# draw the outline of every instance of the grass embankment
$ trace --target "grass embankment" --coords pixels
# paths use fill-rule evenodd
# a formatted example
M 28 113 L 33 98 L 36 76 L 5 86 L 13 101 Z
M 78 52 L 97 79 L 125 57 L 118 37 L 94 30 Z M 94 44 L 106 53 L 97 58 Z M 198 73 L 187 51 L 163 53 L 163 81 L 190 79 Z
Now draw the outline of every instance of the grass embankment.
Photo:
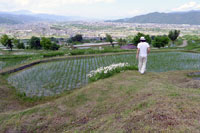
M 186 76 L 187 72 L 181 72 L 149 73 L 141 75 L 136 71 L 127 71 L 110 78 L 98 81 L 87 86 L 68 95 L 51 102 L 33 107 L 25 110 L 0 113 L 0 131 L 3 132 L 76 132 L 74 131 L 87 132 L 91 131 L 100 132 L 129 132 L 133 131 L 144 132 L 168 131 L 181 132 L 199 132 L 200 111 L 200 95 L 199 97 L 200 90 L 199 81 L 194 81 Z
M 117 47 L 114 48 L 110 47 L 104 47 L 103 50 L 95 49 L 90 48 L 92 49 L 78 49 L 72 50 L 68 53 L 71 55 L 81 55 L 96 54 L 111 53 L 127 52 L 132 52 L 130 51 L 134 52 L 135 50 L 136 49 L 127 50 L 119 49 L 121 48 L 117 46 Z
M 183 49 L 190 51 L 196 52 L 200 52 L 200 40 L 198 36 L 187 36 L 185 37 L 187 40 L 188 45 Z

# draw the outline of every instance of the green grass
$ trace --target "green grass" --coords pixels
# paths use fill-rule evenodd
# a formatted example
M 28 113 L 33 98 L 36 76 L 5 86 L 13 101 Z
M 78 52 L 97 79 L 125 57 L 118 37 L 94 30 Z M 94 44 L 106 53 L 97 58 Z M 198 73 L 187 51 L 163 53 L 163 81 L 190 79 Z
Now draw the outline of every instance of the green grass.
M 200 48 L 200 38 L 197 36 L 187 36 L 185 37 L 188 41 L 188 46 L 184 48 L 186 49 L 184 50 L 191 50 L 198 51 Z
M 14 66 L 21 64 L 23 64 L 27 62 L 28 62 L 29 59 L 27 58 L 18 58 L 14 59 L 0 59 L 0 70 L 2 70 L 2 69 Z
M 199 125 L 200 116 L 199 112 L 200 106 L 199 97 L 200 89 L 187 88 L 188 84 L 193 81 L 185 75 L 191 71 L 180 71 L 160 73 L 148 73 L 142 76 L 136 71 L 128 71 L 109 78 L 92 83 L 81 89 L 72 92 L 72 93 L 45 104 L 43 104 L 27 109 L 15 112 L 15 111 L 8 113 L 0 113 L 0 132 L 68 132 L 136 132 L 200 132 Z
M 18 55 L 14 55 L 10 53 L 11 54 L 1 55 L 0 56 L 0 70 L 8 68 L 11 68 L 17 66 L 21 64 L 26 64 L 33 61 L 38 60 L 40 60 L 44 58 L 59 56 L 63 56 L 68 52 L 60 51 L 43 51 L 39 52 L 33 55 L 26 54 Z M 27 50 L 29 51 L 24 51 L 24 53 L 34 52 Z
M 124 62 L 128 62 L 132 64 L 136 64 L 135 55 L 118 55 L 59 61 L 42 64 L 21 71 L 12 75 L 0 76 L 0 132 L 90 132 L 200 132 L 199 124 L 200 118 L 200 95 L 200 82 L 188 77 L 187 74 L 193 72 L 198 71 L 200 66 L 199 61 L 200 55 L 195 53 L 165 52 L 171 49 L 162 49 L 150 54 L 148 58 L 148 71 L 145 75 L 141 75 L 136 71 L 127 71 L 123 73 L 117 74 L 112 77 L 92 83 L 80 89 L 68 91 L 69 88 L 77 85 L 79 87 L 87 84 L 86 75 L 90 70 L 94 70 L 103 64 L 106 66 L 112 63 Z M 53 97 L 29 97 L 24 93 L 28 87 L 35 84 L 33 91 L 39 89 L 42 84 L 50 82 L 44 85 L 53 91 L 65 88 L 67 91 Z M 14 66 L 26 62 L 31 58 L 30 61 L 37 59 L 42 59 L 40 52 L 38 57 L 35 55 L 28 55 L 24 58 L 21 58 L 25 55 L 16 55 L 0 57 L 0 67 L 4 65 L 8 62 L 5 68 Z M 9 85 L 5 79 L 7 77 L 22 85 L 25 84 L 25 90 L 20 92 L 20 86 L 15 88 Z M 191 46 L 193 50 L 198 51 L 198 48 Z M 80 86 L 79 81 L 83 81 Z M 19 57 L 14 60 L 15 57 Z M 72 83 L 70 86 L 68 83 Z
M 183 39 L 181 38 L 179 38 L 175 41 L 175 45 L 178 46 L 183 44 Z
M 65 54 L 65 52 L 61 51 L 57 51 L 59 52 L 55 52 L 45 53 L 41 55 L 45 58 L 48 57 L 62 56 L 66 55 Z

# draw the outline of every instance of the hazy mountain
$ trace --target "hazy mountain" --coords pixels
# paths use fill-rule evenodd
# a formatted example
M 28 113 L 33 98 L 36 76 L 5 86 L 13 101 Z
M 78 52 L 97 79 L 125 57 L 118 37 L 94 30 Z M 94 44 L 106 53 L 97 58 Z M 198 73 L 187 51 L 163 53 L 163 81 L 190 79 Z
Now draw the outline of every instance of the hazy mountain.
M 45 19 L 34 16 L 30 15 L 16 14 L 4 12 L 0 12 L 0 23 L 3 24 L 1 23 L 12 24 L 26 23 L 29 22 L 42 21 Z M 9 22 L 7 21 L 5 20 L 9 20 Z
M 21 23 L 19 21 L 8 18 L 2 17 L 0 15 L 0 24 L 16 24 Z
M 122 19 L 111 21 L 112 22 L 118 22 L 135 23 L 151 23 L 168 24 L 187 24 L 196 25 L 200 25 L 200 11 L 190 11 L 186 12 L 179 12 L 165 13 L 161 13 L 157 12 L 151 13 L 144 15 L 137 16 L 135 17 Z
M 46 21 L 56 21 L 60 22 L 65 21 L 74 21 L 89 20 L 88 18 L 73 16 L 63 16 L 59 15 L 43 14 L 37 14 L 30 12 L 32 11 L 23 10 L 19 10 L 21 11 L 7 12 L 0 12 L 0 24 L 4 23 L 9 24 L 27 23 L 29 22 Z
M 20 10 L 16 11 L 10 12 L 11 14 L 22 15 L 33 15 L 34 13 L 28 10 Z

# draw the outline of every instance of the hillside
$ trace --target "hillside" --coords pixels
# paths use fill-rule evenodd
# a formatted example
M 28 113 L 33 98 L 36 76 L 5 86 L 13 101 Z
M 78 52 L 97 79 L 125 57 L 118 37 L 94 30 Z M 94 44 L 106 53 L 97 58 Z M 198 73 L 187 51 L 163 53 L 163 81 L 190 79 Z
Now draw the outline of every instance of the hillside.
M 8 17 L 4 17 L 0 15 L 0 24 L 18 24 L 22 22 L 15 20 Z
M 188 12 L 181 12 L 165 13 L 161 13 L 157 12 L 151 13 L 144 15 L 142 15 L 130 18 L 116 20 L 111 22 L 118 22 L 135 23 L 151 23 L 168 24 L 187 24 L 196 25 L 200 25 L 200 11 L 190 11 Z
M 137 71 L 127 71 L 110 78 L 93 83 L 81 89 L 73 91 L 72 93 L 64 96 L 56 100 L 20 111 L 7 111 L 0 113 L 0 132 L 77 132 L 88 132 L 92 131 L 99 132 L 130 132 L 134 131 L 139 132 L 154 132 L 163 131 L 167 132 L 171 131 L 176 132 L 199 132 L 200 109 L 199 94 L 200 93 L 199 86 L 200 81 L 195 81 L 185 76 L 190 71 L 183 71 L 159 73 L 148 73 L 144 75 L 140 75 Z
M 6 13 L 0 12 L 0 19 L 1 17 L 0 22 L 2 24 L 16 24 L 23 23 L 34 22 L 41 21 L 45 20 L 45 19 L 37 17 L 37 16 L 28 15 L 20 14 L 16 14 Z M 5 21 L 5 20 L 9 20 L 10 21 Z
M 87 18 L 72 16 L 63 16 L 59 15 L 45 14 L 36 14 L 29 11 L 25 11 L 21 10 L 23 11 L 7 12 L 0 12 L 0 24 L 12 24 L 27 23 L 32 22 L 45 21 L 47 22 L 52 21 L 50 22 L 55 21 L 59 21 L 57 22 L 64 21 L 74 21 L 83 20 Z

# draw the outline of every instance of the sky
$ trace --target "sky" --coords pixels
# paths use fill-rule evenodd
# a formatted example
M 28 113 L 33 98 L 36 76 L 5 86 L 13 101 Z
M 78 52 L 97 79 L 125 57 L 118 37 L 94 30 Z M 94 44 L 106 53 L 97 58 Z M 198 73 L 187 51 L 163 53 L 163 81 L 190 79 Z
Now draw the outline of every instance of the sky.
M 61 15 L 70 16 L 78 16 L 91 18 L 106 19 L 113 19 L 131 17 L 135 16 L 152 12 L 170 12 L 181 11 L 196 10 L 200 10 L 200 1 L 198 0 L 166 0 L 166 2 L 163 0 L 0 0 L 0 11 L 8 11 L 25 10 L 29 10 L 35 13 L 44 13 Z

